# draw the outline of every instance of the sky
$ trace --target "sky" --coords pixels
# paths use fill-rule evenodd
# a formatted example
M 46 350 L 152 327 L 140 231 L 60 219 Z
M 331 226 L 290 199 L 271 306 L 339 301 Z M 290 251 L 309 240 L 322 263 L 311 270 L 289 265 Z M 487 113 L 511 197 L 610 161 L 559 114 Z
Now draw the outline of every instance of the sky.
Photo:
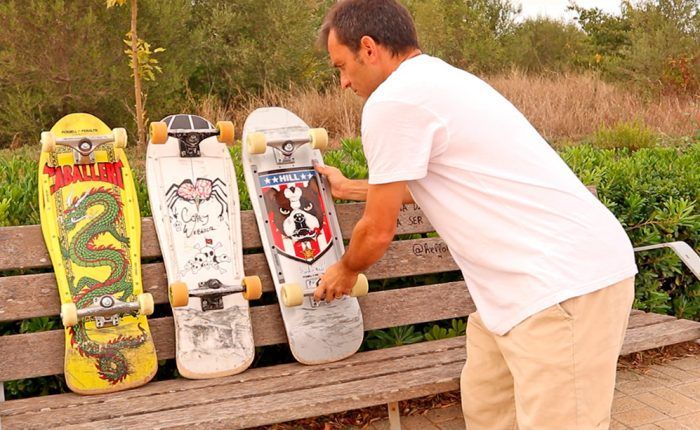
M 554 18 L 562 18 L 566 20 L 571 20 L 573 13 L 565 11 L 570 0 L 512 0 L 512 5 L 522 4 L 522 16 L 526 18 L 533 17 L 540 15 L 545 15 Z M 620 0 L 575 0 L 576 4 L 585 8 L 597 7 L 607 12 L 620 14 Z

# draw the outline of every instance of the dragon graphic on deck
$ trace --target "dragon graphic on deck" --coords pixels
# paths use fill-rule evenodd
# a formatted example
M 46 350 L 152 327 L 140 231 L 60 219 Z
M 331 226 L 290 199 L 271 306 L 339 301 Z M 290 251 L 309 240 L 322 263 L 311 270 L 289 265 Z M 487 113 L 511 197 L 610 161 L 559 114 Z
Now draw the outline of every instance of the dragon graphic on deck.
M 63 213 L 63 226 L 66 232 L 73 232 L 82 220 L 89 219 L 87 223 L 83 224 L 63 251 L 73 264 L 83 267 L 110 267 L 110 275 L 102 282 L 87 276 L 81 277 L 76 283 L 74 278 L 70 278 L 70 291 L 77 308 L 81 309 L 91 305 L 94 299 L 110 294 L 125 302 L 133 294 L 133 287 L 128 275 L 129 261 L 128 251 L 129 239 L 118 231 L 117 225 L 122 216 L 123 205 L 118 192 L 101 187 L 90 190 L 69 202 Z M 140 326 L 141 335 L 129 337 L 120 336 L 104 344 L 91 341 L 85 330 L 85 322 L 81 320 L 70 329 L 71 342 L 83 357 L 90 357 L 96 360 L 95 365 L 101 378 L 113 384 L 120 382 L 129 375 L 128 362 L 120 350 L 128 348 L 137 348 L 145 342 L 148 336 L 145 330 Z M 103 241 L 109 235 L 120 244 L 121 248 L 110 245 L 96 245 L 97 240 Z M 93 208 L 88 215 L 88 210 L 94 207 L 103 209 L 95 215 Z

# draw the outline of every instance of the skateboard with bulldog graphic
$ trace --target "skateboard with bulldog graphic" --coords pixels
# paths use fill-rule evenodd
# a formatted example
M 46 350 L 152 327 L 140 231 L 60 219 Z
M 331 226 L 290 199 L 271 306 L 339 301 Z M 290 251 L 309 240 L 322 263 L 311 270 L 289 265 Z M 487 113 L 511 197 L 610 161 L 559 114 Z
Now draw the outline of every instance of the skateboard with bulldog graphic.
M 363 274 L 359 276 L 350 296 L 345 296 L 330 303 L 314 301 L 313 294 L 321 275 L 344 254 L 344 247 L 329 187 L 326 182 L 313 168 L 313 162 L 324 164 L 319 148 L 327 146 L 328 136 L 324 129 L 311 129 L 296 115 L 282 108 L 273 107 L 258 109 L 251 113 L 245 123 L 243 133 L 243 164 L 244 174 L 278 299 L 291 351 L 297 361 L 306 364 L 317 364 L 340 360 L 355 353 L 363 341 L 363 323 L 362 314 L 356 296 L 367 294 L 367 280 Z
M 254 357 L 254 344 L 248 301 L 261 297 L 261 284 L 258 276 L 244 276 L 238 188 L 235 171 L 227 144 L 234 143 L 234 128 L 231 122 L 220 122 L 215 126 L 205 119 L 195 115 L 180 114 L 168 116 L 159 122 L 152 123 L 147 153 L 146 171 L 148 191 L 155 225 L 164 261 L 169 287 L 169 296 L 174 318 L 176 341 L 176 362 L 179 373 L 187 378 L 198 379 L 218 377 L 238 373 L 249 367 Z
M 124 150 L 128 136 L 123 128 L 110 129 L 100 119 L 88 114 L 78 113 L 64 116 L 48 131 L 41 134 L 42 147 L 39 164 L 39 203 L 42 233 L 54 268 L 61 304 L 61 317 L 65 330 L 65 376 L 68 387 L 78 394 L 100 394 L 132 388 L 147 383 L 157 372 L 157 357 L 146 317 L 152 313 L 154 306 L 151 294 L 143 293 L 140 266 L 140 214 L 132 175 Z

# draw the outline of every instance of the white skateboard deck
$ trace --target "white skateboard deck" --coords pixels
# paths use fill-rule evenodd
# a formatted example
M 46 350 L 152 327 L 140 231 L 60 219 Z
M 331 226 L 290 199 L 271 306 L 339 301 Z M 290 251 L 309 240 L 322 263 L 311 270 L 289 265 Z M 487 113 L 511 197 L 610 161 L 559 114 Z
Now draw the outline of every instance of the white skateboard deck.
M 192 115 L 172 115 L 163 120 L 168 126 L 168 138 L 164 144 L 148 143 L 146 169 L 148 190 L 154 221 L 162 252 L 169 284 L 179 281 L 186 283 L 189 293 L 189 302 L 186 306 L 173 308 L 176 339 L 176 360 L 179 373 L 188 378 L 208 378 L 234 374 L 245 370 L 252 362 L 254 355 L 254 344 L 248 303 L 239 292 L 216 296 L 196 294 L 198 289 L 212 287 L 201 283 L 209 281 L 231 286 L 240 286 L 244 277 L 242 253 L 239 198 L 235 172 L 228 148 L 213 135 L 215 127 L 203 118 Z M 200 143 L 188 146 L 182 146 L 189 135 L 193 142 L 203 137 Z M 201 134 L 193 134 L 194 129 Z
M 243 132 L 243 163 L 244 173 L 268 263 L 270 268 L 291 350 L 296 360 L 305 364 L 316 364 L 340 360 L 354 354 L 361 345 L 364 335 L 362 314 L 357 298 L 346 296 L 329 303 L 316 303 L 311 296 L 316 287 L 317 279 L 345 253 L 342 238 L 329 188 L 326 182 L 313 168 L 312 161 L 324 164 L 320 151 L 303 142 L 309 138 L 309 127 L 296 115 L 282 108 L 262 108 L 254 111 L 246 120 Z M 287 307 L 281 301 L 281 285 L 292 283 L 302 286 L 305 296 L 300 306 Z M 263 132 L 269 141 L 264 154 L 250 154 L 247 148 L 247 135 L 254 132 Z M 285 141 L 296 148 L 291 156 L 285 158 L 282 152 L 269 144 L 273 141 Z

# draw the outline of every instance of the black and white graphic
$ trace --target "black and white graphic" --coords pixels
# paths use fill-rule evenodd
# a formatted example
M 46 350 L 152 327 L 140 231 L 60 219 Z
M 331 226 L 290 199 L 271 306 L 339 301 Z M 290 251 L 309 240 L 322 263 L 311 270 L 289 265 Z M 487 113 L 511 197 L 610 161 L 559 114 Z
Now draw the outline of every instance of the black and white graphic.
M 188 273 L 196 274 L 201 270 L 214 270 L 221 274 L 228 272 L 223 266 L 226 263 L 231 263 L 231 257 L 224 253 L 216 251 L 223 246 L 220 241 L 214 244 L 212 239 L 206 238 L 203 245 L 195 245 L 196 250 L 198 251 L 192 258 L 188 260 L 184 268 L 180 273 L 180 277 Z
M 198 177 L 194 183 L 189 178 L 178 184 L 173 184 L 166 193 L 166 203 L 176 231 L 185 233 L 186 237 L 204 234 L 213 231 L 216 227 L 209 222 L 225 222 L 228 226 L 228 209 L 226 187 L 225 183 L 219 179 L 212 180 Z

